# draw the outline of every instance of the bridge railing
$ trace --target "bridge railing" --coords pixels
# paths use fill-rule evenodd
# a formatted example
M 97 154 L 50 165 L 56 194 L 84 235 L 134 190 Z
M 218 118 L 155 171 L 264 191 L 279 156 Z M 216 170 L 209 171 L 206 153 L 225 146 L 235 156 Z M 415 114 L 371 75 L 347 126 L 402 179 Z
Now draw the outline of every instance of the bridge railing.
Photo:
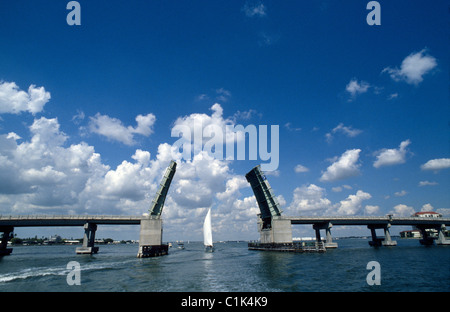
M 425 217 L 401 217 L 391 216 L 393 217 L 387 216 L 281 216 L 280 219 L 284 219 L 315 220 L 369 220 L 367 221 L 378 220 L 382 221 L 397 220 L 411 221 L 422 220 L 437 220 L 435 221 L 444 220 L 449 220 L 449 218 Z
M 54 219 L 77 220 L 88 220 L 109 219 L 124 220 L 126 219 L 131 220 L 135 220 L 143 217 L 138 215 L 134 216 L 130 216 L 110 215 L 38 215 L 32 214 L 34 215 L 0 215 L 0 220 L 22 220 L 45 219 Z

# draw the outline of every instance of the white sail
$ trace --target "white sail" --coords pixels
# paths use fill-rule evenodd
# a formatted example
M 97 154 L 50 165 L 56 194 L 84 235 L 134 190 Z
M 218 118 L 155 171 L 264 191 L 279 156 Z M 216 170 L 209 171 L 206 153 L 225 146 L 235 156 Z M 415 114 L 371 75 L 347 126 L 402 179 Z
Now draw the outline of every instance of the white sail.
M 212 234 L 211 221 L 211 209 L 209 209 L 207 215 L 206 215 L 203 227 L 204 237 L 204 245 L 207 246 L 213 246 Z

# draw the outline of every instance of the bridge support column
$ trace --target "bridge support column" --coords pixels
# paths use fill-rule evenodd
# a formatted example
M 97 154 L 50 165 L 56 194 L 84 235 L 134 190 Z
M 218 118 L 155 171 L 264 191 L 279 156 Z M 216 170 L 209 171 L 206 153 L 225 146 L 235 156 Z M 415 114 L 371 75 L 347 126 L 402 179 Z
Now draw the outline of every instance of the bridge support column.
M 391 225 L 388 223 L 389 224 L 377 225 L 368 225 L 368 227 L 371 231 L 372 241 L 369 241 L 369 245 L 372 246 L 396 246 L 397 242 L 392 240 L 390 234 L 389 229 Z M 385 237 L 383 238 L 378 238 L 376 234 L 376 229 L 383 229 L 384 231 Z
M 397 241 L 392 240 L 391 237 L 389 230 L 389 229 L 391 225 L 389 222 L 384 228 L 384 232 L 385 236 L 384 241 L 382 243 L 383 246 L 395 246 L 397 245 Z
M 368 227 L 371 231 L 371 233 L 372 241 L 369 241 L 369 245 L 372 246 L 381 246 L 381 239 L 377 238 L 376 229 L 375 227 L 369 225 Z
M 261 219 L 258 223 L 258 227 L 260 234 L 260 242 L 264 244 L 269 243 L 273 244 L 274 243 L 293 243 L 292 236 L 292 229 L 290 220 L 274 219 L 271 220 L 271 226 L 268 228 L 263 228 L 263 223 Z
M 139 244 L 139 248 L 137 256 L 138 258 L 142 258 L 159 256 L 168 254 L 168 244 L 162 244 L 162 221 L 159 217 L 155 218 L 149 218 L 143 218 L 141 221 L 140 235 Z
M 320 230 L 325 228 L 326 234 L 326 239 L 324 245 L 325 248 L 337 248 L 338 244 L 332 241 L 331 229 L 333 225 L 332 225 L 331 221 L 327 223 L 323 224 L 313 224 L 313 229 L 315 230 L 316 234 L 316 242 L 321 242 Z
M 314 224 L 313 226 L 314 231 L 315 229 L 316 242 L 319 243 L 321 242 L 321 239 L 320 228 L 315 226 Z
M 12 248 L 7 248 L 7 244 L 9 239 L 10 239 L 14 229 L 12 226 L 2 226 L 4 227 L 0 227 L 0 232 L 4 232 L 3 233 L 0 243 L 0 256 L 10 255 L 12 251 Z
M 433 245 L 434 239 L 434 238 L 430 236 L 428 231 L 426 230 L 430 229 L 430 227 L 424 226 L 417 226 L 417 228 L 421 231 L 422 237 L 422 238 L 423 239 L 419 240 L 420 244 L 425 245 Z
M 263 220 L 259 214 L 258 217 L 258 230 L 260 233 L 260 242 L 250 242 L 248 245 L 249 250 L 275 251 L 288 252 L 325 252 L 326 250 L 322 243 L 318 244 L 317 243 L 313 246 L 292 241 L 292 221 L 289 219 L 283 219 L 278 217 L 274 217 L 270 220 Z
M 438 234 L 437 245 L 450 245 L 450 239 L 446 239 L 445 234 L 446 229 L 445 224 L 442 224 L 438 231 L 439 231 Z
M 85 231 L 83 239 L 83 243 L 82 247 L 77 247 L 76 249 L 76 253 L 79 254 L 90 254 L 97 253 L 99 249 L 99 247 L 95 247 L 94 245 L 95 241 L 95 232 L 97 229 L 97 225 L 93 223 L 85 223 L 84 228 Z

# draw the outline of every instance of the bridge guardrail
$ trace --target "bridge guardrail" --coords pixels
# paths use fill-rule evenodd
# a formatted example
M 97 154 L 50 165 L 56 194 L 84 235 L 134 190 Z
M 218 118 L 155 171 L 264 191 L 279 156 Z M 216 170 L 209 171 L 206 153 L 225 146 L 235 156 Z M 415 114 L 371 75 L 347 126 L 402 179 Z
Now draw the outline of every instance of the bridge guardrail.
M 84 220 L 103 219 L 111 219 L 122 220 L 126 219 L 131 220 L 141 219 L 143 217 L 138 215 L 134 216 L 109 215 L 0 215 L 0 220 L 19 220 L 42 219 L 74 219 L 79 220 L 86 219 Z

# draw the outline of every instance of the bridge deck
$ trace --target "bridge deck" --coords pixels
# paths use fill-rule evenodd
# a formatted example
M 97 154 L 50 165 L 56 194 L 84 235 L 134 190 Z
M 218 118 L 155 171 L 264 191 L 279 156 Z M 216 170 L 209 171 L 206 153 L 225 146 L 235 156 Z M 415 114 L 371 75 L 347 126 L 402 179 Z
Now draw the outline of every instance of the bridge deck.
M 42 226 L 82 226 L 87 223 L 119 225 L 135 225 L 140 223 L 142 216 L 123 216 L 101 215 L 60 215 L 56 216 L 44 215 L 16 215 L 18 216 L 9 215 L 7 216 L 0 216 L 0 226 L 26 227 L 35 226 L 37 227 Z
M 278 218 L 282 220 L 291 220 L 291 224 L 318 224 L 322 223 L 324 224 L 330 222 L 334 225 L 381 225 L 385 224 L 396 225 L 442 225 L 440 224 L 450 225 L 450 218 L 434 218 L 412 217 L 391 217 L 387 216 L 383 217 L 363 217 L 359 216 L 345 217 L 340 216 L 332 217 L 325 216 L 319 217 L 308 217 L 283 216 Z
M 120 225 L 132 225 L 139 224 L 143 216 L 125 216 L 103 215 L 21 215 L 14 216 L 12 215 L 5 216 L 0 215 L 0 226 L 12 226 L 16 227 L 37 226 L 82 226 L 86 223 Z M 384 224 L 399 225 L 442 225 L 440 224 L 450 225 L 450 218 L 434 218 L 412 217 L 406 217 L 402 218 L 385 216 L 386 217 L 364 217 L 354 216 L 350 217 L 334 216 L 321 216 L 317 217 L 313 216 L 279 216 L 274 219 L 290 220 L 292 224 L 317 224 L 330 222 L 334 225 L 380 225 Z

